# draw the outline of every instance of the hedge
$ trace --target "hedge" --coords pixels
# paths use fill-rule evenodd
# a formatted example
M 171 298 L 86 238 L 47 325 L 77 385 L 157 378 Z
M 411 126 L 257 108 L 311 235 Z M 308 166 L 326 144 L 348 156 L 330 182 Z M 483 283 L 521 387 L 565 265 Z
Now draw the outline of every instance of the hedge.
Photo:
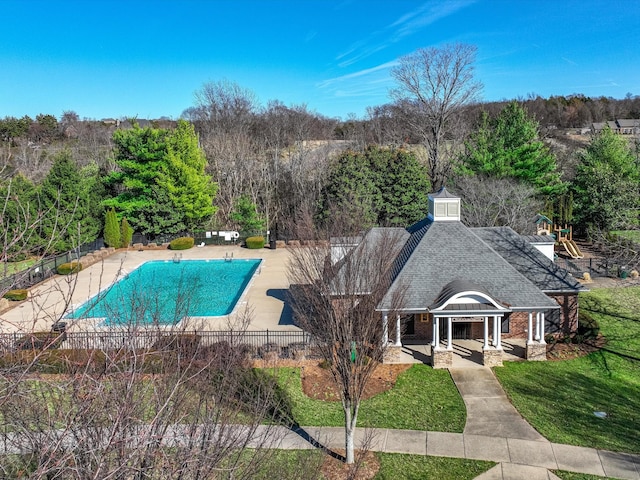
M 261 236 L 256 236 L 252 237 L 248 237 L 245 241 L 247 248 L 252 249 L 259 249 L 264 248 L 265 244 L 265 238 Z
M 76 261 L 64 263 L 57 267 L 57 273 L 61 275 L 68 275 L 72 273 L 79 273 L 82 269 L 82 265 Z
M 192 248 L 194 245 L 194 237 L 180 237 L 171 241 L 169 245 L 169 249 L 174 250 L 184 250 Z
M 26 299 L 29 292 L 25 289 L 15 289 L 13 290 L 9 290 L 6 294 L 5 292 L 4 298 L 5 298 L 12 301 L 21 301 Z

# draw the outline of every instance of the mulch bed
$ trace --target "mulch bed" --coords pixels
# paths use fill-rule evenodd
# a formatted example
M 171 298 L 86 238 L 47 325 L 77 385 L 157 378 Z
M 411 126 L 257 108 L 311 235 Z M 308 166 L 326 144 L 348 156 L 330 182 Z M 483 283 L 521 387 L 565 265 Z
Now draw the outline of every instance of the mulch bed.
M 317 361 L 304 366 L 301 373 L 302 377 L 302 384 L 304 393 L 311 398 L 326 401 L 340 401 L 339 391 L 336 384 L 330 372 L 327 368 L 321 368 Z M 377 366 L 365 388 L 363 399 L 370 398 L 378 394 L 391 389 L 395 384 L 398 375 L 408 369 L 412 365 L 406 364 L 382 364 Z
M 345 479 L 362 480 L 369 480 L 375 477 L 380 467 L 380 463 L 378 457 L 371 451 L 364 452 L 355 451 L 356 462 L 351 465 L 345 464 L 342 460 L 326 455 L 321 467 L 321 471 L 324 477 L 329 480 L 341 480 Z M 333 453 L 344 455 L 344 450 L 338 450 Z
M 552 361 L 557 361 L 568 360 L 584 356 L 598 350 L 604 346 L 606 342 L 605 338 L 600 335 L 595 339 L 588 342 L 578 344 L 557 342 L 559 343 L 548 344 L 547 349 L 547 360 Z

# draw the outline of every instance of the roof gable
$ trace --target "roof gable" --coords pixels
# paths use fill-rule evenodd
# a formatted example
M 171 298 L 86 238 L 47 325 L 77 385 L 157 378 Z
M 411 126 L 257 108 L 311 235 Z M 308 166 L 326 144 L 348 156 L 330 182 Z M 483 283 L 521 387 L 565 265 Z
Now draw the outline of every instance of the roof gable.
M 557 303 L 547 296 L 487 244 L 459 221 L 447 222 L 422 221 L 420 228 L 415 229 L 398 257 L 394 266 L 394 279 L 389 291 L 379 306 L 383 311 L 398 288 L 404 288 L 405 306 L 407 310 L 426 310 L 428 306 L 434 303 L 445 285 L 457 279 L 467 279 L 483 286 L 484 290 L 494 299 L 502 304 L 515 309 L 537 309 L 558 308 Z
M 489 245 L 517 270 L 540 289 L 546 292 L 579 292 L 585 288 L 568 272 L 556 264 L 529 243 L 526 239 L 519 235 L 509 227 L 484 227 L 469 229 L 476 235 Z

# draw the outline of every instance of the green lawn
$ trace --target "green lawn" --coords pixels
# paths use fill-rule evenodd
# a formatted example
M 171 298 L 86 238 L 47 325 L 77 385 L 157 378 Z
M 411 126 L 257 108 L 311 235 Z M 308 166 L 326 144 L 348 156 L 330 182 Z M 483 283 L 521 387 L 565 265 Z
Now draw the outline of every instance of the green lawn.
M 4 278 L 5 276 L 9 276 L 26 269 L 30 268 L 36 262 L 36 258 L 30 258 L 25 260 L 17 262 L 9 262 L 0 264 L 0 278 Z
M 411 480 L 427 479 L 458 480 L 473 479 L 496 465 L 492 462 L 453 458 L 398 454 L 378 453 L 381 464 L 379 472 L 374 478 L 378 480 L 394 480 L 398 479 Z
M 572 472 L 558 470 L 553 473 L 563 480 L 600 480 L 608 478 L 613 478 L 611 477 L 601 477 L 599 476 Z
M 358 420 L 358 427 L 365 427 L 407 429 L 452 432 L 462 432 L 466 421 L 466 412 L 464 404 L 447 370 L 436 370 L 424 365 L 415 365 L 400 375 L 394 388 L 362 402 Z M 311 399 L 303 394 L 299 369 L 285 368 L 277 370 L 278 381 L 287 393 L 291 401 L 293 418 L 299 425 L 314 426 L 344 426 L 344 415 L 339 401 L 330 402 Z
M 555 442 L 619 451 L 640 453 L 638 434 L 640 430 L 640 287 L 595 290 L 580 296 L 581 308 L 589 310 L 600 324 L 602 334 L 607 338 L 607 346 L 600 351 L 578 359 L 558 362 L 530 362 L 508 363 L 494 370 L 497 376 L 514 405 L 525 418 L 548 439 Z M 608 413 L 607 418 L 596 418 L 595 411 Z
M 617 231 L 611 231 L 610 233 L 613 235 L 617 235 L 623 238 L 630 240 L 634 242 L 640 243 L 640 230 L 621 230 Z

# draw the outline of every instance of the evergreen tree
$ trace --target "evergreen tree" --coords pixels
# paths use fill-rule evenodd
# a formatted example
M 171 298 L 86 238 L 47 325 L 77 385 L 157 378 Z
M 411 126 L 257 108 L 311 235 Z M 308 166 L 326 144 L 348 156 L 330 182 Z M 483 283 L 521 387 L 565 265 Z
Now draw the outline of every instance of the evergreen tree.
M 235 201 L 233 210 L 230 215 L 231 220 L 235 222 L 239 227 L 240 231 L 246 236 L 262 233 L 265 229 L 265 220 L 258 214 L 256 206 L 247 195 L 242 195 Z
M 104 235 L 104 240 L 107 246 L 112 247 L 119 248 L 121 244 L 121 233 L 116 214 L 115 209 L 111 207 L 107 212 L 105 216 L 105 223 L 103 237 Z
M 461 172 L 469 174 L 482 174 L 492 177 L 517 179 L 535 187 L 541 194 L 552 195 L 561 193 L 566 189 L 561 181 L 554 156 L 539 138 L 538 133 L 539 127 L 536 121 L 528 116 L 524 108 L 514 101 L 509 103 L 493 120 L 483 112 L 477 129 L 466 144 L 466 152 L 461 158 Z
M 123 217 L 121 222 L 120 229 L 120 236 L 121 240 L 120 247 L 127 248 L 131 244 L 132 240 L 133 232 L 133 228 L 129 224 L 126 218 L 127 217 Z
M 179 120 L 175 130 L 170 133 L 167 139 L 167 153 L 163 167 L 156 183 L 166 191 L 174 208 L 183 214 L 183 222 L 189 231 L 200 226 L 215 214 L 216 209 L 213 205 L 213 200 L 216 194 L 217 186 L 205 172 L 207 163 L 203 152 L 200 148 L 193 126 L 184 120 Z
M 39 189 L 41 200 L 45 213 L 40 230 L 43 244 L 51 244 L 54 250 L 60 252 L 71 250 L 83 243 L 95 240 L 99 231 L 99 226 L 91 214 L 91 203 L 87 188 L 87 182 L 81 175 L 80 170 L 72 159 L 70 153 L 65 151 L 55 157 L 52 167 Z
M 131 222 L 134 228 L 142 233 L 153 235 L 184 232 L 198 228 L 214 215 L 216 210 L 212 204 L 218 187 L 205 172 L 206 160 L 198 144 L 197 136 L 189 123 L 181 120 L 174 131 L 148 127 L 143 129 L 136 125 L 131 130 L 119 130 L 114 133 L 115 159 L 118 169 L 107 177 L 106 182 L 114 196 L 103 203 L 112 207 Z
M 14 261 L 26 258 L 33 251 L 37 251 L 42 242 L 34 228 L 40 218 L 38 204 L 38 199 L 35 186 L 25 177 L 21 174 L 17 174 L 12 178 L 0 181 L 0 201 L 2 205 L 0 212 L 0 226 L 2 233 L 2 242 L 1 253 L 4 261 L 10 260 Z
M 343 153 L 330 168 L 328 181 L 322 191 L 319 219 L 328 219 L 333 211 L 339 211 L 344 218 L 349 218 L 354 230 L 358 230 L 375 225 L 384 226 L 406 226 L 419 220 L 427 214 L 429 186 L 426 168 L 420 164 L 413 153 L 405 149 L 393 149 L 371 146 L 361 152 L 348 151 Z
M 605 128 L 602 132 L 595 136 L 581 155 L 573 184 L 574 200 L 573 215 L 578 225 L 583 229 L 593 228 L 607 232 L 612 229 L 627 227 L 637 221 L 637 209 L 639 205 L 640 183 L 640 172 L 633 154 L 626 139 Z

